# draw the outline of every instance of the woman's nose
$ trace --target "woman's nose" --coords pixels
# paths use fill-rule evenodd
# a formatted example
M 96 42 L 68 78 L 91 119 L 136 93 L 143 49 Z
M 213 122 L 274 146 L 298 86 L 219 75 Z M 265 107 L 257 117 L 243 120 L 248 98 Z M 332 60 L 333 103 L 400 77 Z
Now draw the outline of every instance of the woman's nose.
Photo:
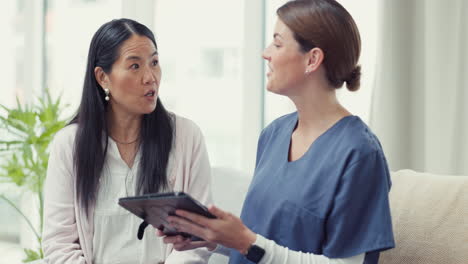
M 143 79 L 143 83 L 146 84 L 151 84 L 155 82 L 156 82 L 156 78 L 155 74 L 151 69 L 147 69 L 144 74 Z

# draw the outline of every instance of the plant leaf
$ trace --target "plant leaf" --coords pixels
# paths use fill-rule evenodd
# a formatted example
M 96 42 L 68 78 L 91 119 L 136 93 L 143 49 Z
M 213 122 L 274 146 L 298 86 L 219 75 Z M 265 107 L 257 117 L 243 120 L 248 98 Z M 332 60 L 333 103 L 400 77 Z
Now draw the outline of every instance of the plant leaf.
M 26 176 L 23 170 L 24 168 L 18 159 L 16 155 L 17 154 L 12 154 L 12 159 L 8 160 L 6 164 L 5 165 L 1 165 L 1 168 L 6 171 L 6 177 L 12 182 L 19 186 L 22 186 L 25 181 L 25 176 Z
M 41 258 L 40 255 L 40 251 L 36 251 L 31 249 L 24 248 L 24 251 L 26 255 L 26 258 L 22 260 L 24 264 L 25 263 L 30 262 L 35 260 L 39 260 Z

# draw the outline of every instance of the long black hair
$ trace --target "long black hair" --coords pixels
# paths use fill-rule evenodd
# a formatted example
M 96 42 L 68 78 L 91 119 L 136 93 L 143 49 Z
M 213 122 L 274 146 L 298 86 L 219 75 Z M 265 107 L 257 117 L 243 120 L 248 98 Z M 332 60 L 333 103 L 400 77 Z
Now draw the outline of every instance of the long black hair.
M 78 200 L 88 216 L 90 206 L 95 204 L 100 176 L 103 169 L 108 146 L 108 130 L 106 113 L 108 106 L 103 89 L 96 80 L 94 71 L 95 67 L 101 67 L 105 73 L 110 74 L 114 62 L 118 59 L 121 45 L 134 34 L 147 37 L 157 46 L 153 33 L 145 26 L 135 21 L 128 19 L 118 19 L 106 23 L 100 27 L 93 37 L 90 45 L 81 102 L 77 114 L 69 124 L 78 124 L 74 148 L 74 169 L 76 173 L 76 190 Z M 143 115 L 140 132 L 140 145 L 141 157 L 137 179 L 136 194 L 154 193 L 162 190 L 168 186 L 166 174 L 169 155 L 172 147 L 175 125 L 173 115 L 167 112 L 158 97 L 156 109 L 151 113 Z

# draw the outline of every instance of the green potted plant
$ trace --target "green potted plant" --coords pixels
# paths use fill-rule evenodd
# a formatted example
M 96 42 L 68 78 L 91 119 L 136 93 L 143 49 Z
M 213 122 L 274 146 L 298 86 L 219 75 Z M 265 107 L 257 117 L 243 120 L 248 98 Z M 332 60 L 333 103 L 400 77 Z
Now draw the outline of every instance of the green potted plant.
M 0 194 L 0 199 L 12 206 L 27 223 L 36 237 L 39 247 L 38 249 L 24 249 L 26 257 L 22 262 L 28 262 L 43 258 L 42 245 L 43 211 L 43 185 L 45 180 L 48 162 L 49 150 L 49 145 L 52 140 L 55 133 L 66 125 L 67 120 L 59 118 L 64 106 L 61 105 L 60 97 L 55 100 L 51 98 L 50 93 L 46 91 L 44 98 L 38 98 L 37 102 L 29 105 L 22 105 L 18 99 L 16 108 L 10 108 L 0 105 L 0 135 L 6 135 L 7 138 L 0 138 L 0 182 L 9 182 L 18 186 L 23 193 L 29 192 L 37 197 L 39 222 L 38 224 L 33 224 L 32 222 L 21 209 L 19 205 L 10 200 L 5 194 Z

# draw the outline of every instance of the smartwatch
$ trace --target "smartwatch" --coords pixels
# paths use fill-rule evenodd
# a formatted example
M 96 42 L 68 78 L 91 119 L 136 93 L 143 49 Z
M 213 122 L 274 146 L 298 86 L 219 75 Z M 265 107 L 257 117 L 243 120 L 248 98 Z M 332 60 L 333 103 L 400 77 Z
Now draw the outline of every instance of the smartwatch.
M 261 247 L 257 245 L 253 244 L 252 244 L 245 255 L 246 258 L 254 263 L 259 263 L 263 257 L 265 253 L 265 250 Z

